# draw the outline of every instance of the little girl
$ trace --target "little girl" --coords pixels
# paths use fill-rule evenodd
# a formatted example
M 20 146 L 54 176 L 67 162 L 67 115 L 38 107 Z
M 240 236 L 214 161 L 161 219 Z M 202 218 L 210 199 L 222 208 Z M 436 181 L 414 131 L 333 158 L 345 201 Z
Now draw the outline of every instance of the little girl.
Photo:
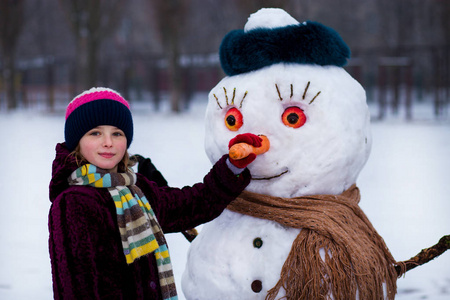
M 177 295 L 170 258 L 164 233 L 178 232 L 192 228 L 216 218 L 229 203 L 243 191 L 250 181 L 250 172 L 245 167 L 254 157 L 235 162 L 224 155 L 204 178 L 204 182 L 180 189 L 167 187 L 162 188 L 139 173 L 135 174 L 129 167 L 129 156 L 127 152 L 133 137 L 133 122 L 128 102 L 113 90 L 104 88 L 93 88 L 75 97 L 67 107 L 65 126 L 65 143 L 57 144 L 50 187 L 50 200 L 52 204 L 49 215 L 49 247 L 52 269 L 54 299 L 177 299 Z M 246 142 L 256 147 L 260 146 L 260 140 L 244 135 L 238 135 L 229 143 Z

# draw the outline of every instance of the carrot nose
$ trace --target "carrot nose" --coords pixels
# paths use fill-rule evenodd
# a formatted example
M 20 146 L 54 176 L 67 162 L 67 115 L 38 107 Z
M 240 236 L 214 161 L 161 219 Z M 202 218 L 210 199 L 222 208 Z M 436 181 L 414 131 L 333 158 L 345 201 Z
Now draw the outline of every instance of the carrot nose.
M 229 150 L 229 157 L 235 160 L 243 159 L 252 153 L 256 155 L 259 155 L 264 153 L 268 151 L 270 147 L 270 142 L 268 138 L 264 135 L 259 135 L 259 136 L 262 140 L 261 146 L 259 147 L 255 147 L 246 143 L 238 143 L 232 146 Z

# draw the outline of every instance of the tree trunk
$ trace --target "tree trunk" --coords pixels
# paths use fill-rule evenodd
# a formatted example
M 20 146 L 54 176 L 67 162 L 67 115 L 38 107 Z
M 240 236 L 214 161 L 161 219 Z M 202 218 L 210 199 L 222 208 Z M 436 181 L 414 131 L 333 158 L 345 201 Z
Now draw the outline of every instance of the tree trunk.
M 88 38 L 87 53 L 86 79 L 86 84 L 88 89 L 89 88 L 97 85 L 98 77 L 98 63 L 97 54 L 99 49 L 100 39 L 96 38 Z
M 180 106 L 182 90 L 182 84 L 181 80 L 182 80 L 181 72 L 179 62 L 179 58 L 178 39 L 176 36 L 176 30 L 169 38 L 169 54 L 168 58 L 169 62 L 169 75 L 171 86 L 170 94 L 170 98 L 171 110 L 174 112 L 180 112 Z
M 4 65 L 3 74 L 5 90 L 6 90 L 7 110 L 16 109 L 18 105 L 17 100 L 16 90 L 16 86 L 15 82 L 16 76 L 15 59 L 14 50 L 8 47 L 8 51 L 4 51 L 4 61 L 3 59 Z
M 153 2 L 158 13 L 158 22 L 164 46 L 165 56 L 168 63 L 168 68 L 170 95 L 170 107 L 173 112 L 179 112 L 181 109 L 182 81 L 181 69 L 179 64 L 180 50 L 180 31 L 183 30 L 182 25 L 185 15 L 188 1 L 170 0 L 161 0 Z
M 69 0 L 59 0 L 61 5 L 66 14 L 75 36 L 77 40 L 76 67 L 77 90 L 86 89 L 97 85 L 98 81 L 98 52 L 102 42 L 116 27 L 119 23 L 119 17 L 122 11 L 122 5 L 126 2 L 123 0 L 107 1 L 93 0 L 81 2 Z
M 47 70 L 46 68 L 47 76 L 47 93 L 48 97 L 47 99 L 48 107 L 51 112 L 54 112 L 55 108 L 55 91 L 54 64 L 50 61 L 47 65 Z
M 24 0 L 17 0 L 15 1 L 0 1 L 0 40 L 1 52 L 3 56 L 3 72 L 4 86 L 6 91 L 7 105 L 6 104 L 8 110 L 14 109 L 18 107 L 16 82 L 17 76 L 17 71 L 15 65 L 15 53 L 17 41 L 23 27 L 24 20 L 23 16 L 24 6 Z

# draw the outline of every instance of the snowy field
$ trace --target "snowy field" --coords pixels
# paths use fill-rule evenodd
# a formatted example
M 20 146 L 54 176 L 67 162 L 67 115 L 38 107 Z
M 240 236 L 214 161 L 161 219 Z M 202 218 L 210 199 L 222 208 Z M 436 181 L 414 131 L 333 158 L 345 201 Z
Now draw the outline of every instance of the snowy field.
M 361 206 L 385 241 L 397 260 L 406 260 L 418 253 L 421 249 L 435 244 L 442 235 L 450 234 L 450 120 L 434 121 L 432 117 L 432 107 L 418 107 L 413 121 L 407 122 L 401 117 L 389 117 L 386 121 L 372 123 L 374 142 L 371 156 L 358 181 L 362 196 Z M 9 114 L 0 111 L 1 162 L 0 185 L 2 192 L 2 208 L 0 212 L 0 300 L 20 300 L 24 299 L 45 300 L 52 298 L 51 275 L 47 243 L 48 234 L 47 216 L 50 205 L 48 198 L 48 189 L 55 144 L 63 140 L 64 112 L 49 115 L 40 111 L 20 111 Z M 129 152 L 147 155 L 162 172 L 171 186 L 182 187 L 200 181 L 210 168 L 210 163 L 204 152 L 204 122 L 203 117 L 207 102 L 196 101 L 188 112 L 178 115 L 171 114 L 165 109 L 158 113 L 134 105 L 135 136 Z M 413 270 L 398 280 L 398 299 L 450 299 L 450 253 L 445 253 L 436 260 Z M 173 261 L 180 299 L 184 299 L 180 283 L 189 244 L 181 234 L 167 235 Z

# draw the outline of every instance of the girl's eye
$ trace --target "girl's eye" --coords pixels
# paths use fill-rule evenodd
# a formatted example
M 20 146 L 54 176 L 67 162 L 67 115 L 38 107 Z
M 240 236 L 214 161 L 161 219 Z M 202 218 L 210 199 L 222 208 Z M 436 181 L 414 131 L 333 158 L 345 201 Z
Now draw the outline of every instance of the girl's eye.
M 225 118 L 225 124 L 228 129 L 232 131 L 236 131 L 240 129 L 243 124 L 243 117 L 241 113 L 238 109 L 234 108 L 232 108 L 226 113 Z
M 296 128 L 298 128 L 304 125 L 306 121 L 306 117 L 303 111 L 298 107 L 292 106 L 294 107 L 289 107 L 283 112 L 282 116 L 282 120 L 283 124 L 289 127 Z
M 100 132 L 99 131 L 92 131 L 88 134 L 92 136 L 96 136 L 100 135 Z
M 125 135 L 121 132 L 114 132 L 113 135 L 116 136 L 123 136 Z

